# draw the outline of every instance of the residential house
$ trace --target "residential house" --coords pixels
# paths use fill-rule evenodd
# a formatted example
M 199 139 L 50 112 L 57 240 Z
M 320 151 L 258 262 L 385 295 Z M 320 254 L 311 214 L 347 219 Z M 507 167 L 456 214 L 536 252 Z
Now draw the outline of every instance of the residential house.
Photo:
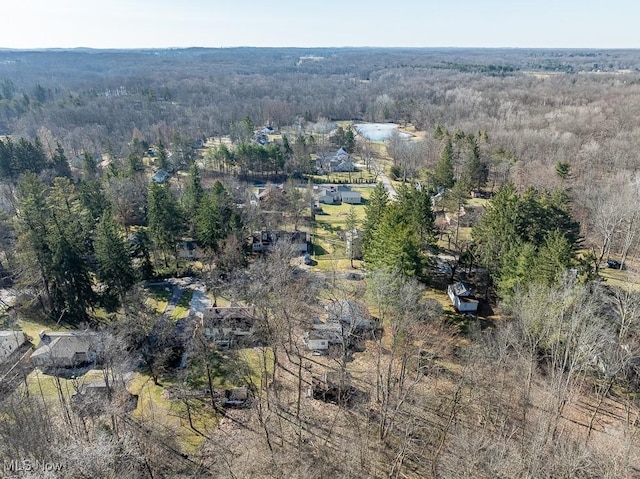
M 287 200 L 287 194 L 282 184 L 268 184 L 266 187 L 258 189 L 256 196 L 257 199 L 262 208 L 278 210 L 283 208 Z
M 47 333 L 43 331 L 40 334 L 40 343 L 35 352 L 31 355 L 31 359 L 35 366 L 44 368 L 55 367 L 70 368 L 96 362 L 98 354 L 102 348 L 101 342 L 99 337 L 96 333 L 90 332 L 51 332 Z
M 350 186 L 344 185 L 338 185 L 338 191 L 340 195 L 340 198 L 343 203 L 354 204 L 361 204 L 361 192 L 353 190 Z
M 354 164 L 351 158 L 347 158 L 338 164 L 333 167 L 332 166 L 332 171 L 335 172 L 352 172 L 356 171 L 355 168 Z
M 309 331 L 304 333 L 303 338 L 303 343 L 309 350 L 320 351 L 327 350 L 329 347 L 329 341 L 322 332 L 313 331 Z
M 453 305 L 458 312 L 477 312 L 479 302 L 472 297 L 472 293 L 470 287 L 466 284 L 462 282 L 457 282 L 448 286 L 447 291 L 450 299 Z
M 353 300 L 334 301 L 326 307 L 328 314 L 328 322 L 338 322 L 343 324 L 343 330 L 354 331 L 372 330 L 376 328 L 377 324 L 370 314 L 365 306 Z
M 341 325 L 337 323 L 338 329 L 316 329 L 316 325 L 314 325 L 314 329 L 304 333 L 302 341 L 308 350 L 327 350 L 332 345 L 341 345 L 345 344 L 345 339 L 348 343 L 349 337 L 345 338 Z
M 125 411 L 130 412 L 136 409 L 138 401 L 138 396 L 130 393 L 121 385 L 116 387 L 114 384 L 107 385 L 103 378 L 81 384 L 80 388 L 71 396 L 71 406 L 78 415 L 82 417 L 86 417 L 97 416 L 109 412 L 109 406 L 112 405 L 119 411 Z
M 178 249 L 178 255 L 181 259 L 192 260 L 197 260 L 200 256 L 200 252 L 196 242 L 192 239 L 185 239 L 180 241 Z
M 333 172 L 352 172 L 356 170 L 353 162 L 346 150 L 341 148 L 335 152 L 320 152 L 316 154 L 316 169 L 319 174 L 327 174 Z
M 339 204 L 341 200 L 340 195 L 337 190 L 337 187 L 333 186 L 324 187 L 318 188 L 317 193 L 318 202 L 321 203 L 333 205 L 334 204 Z
M 269 137 L 270 134 L 273 134 L 273 129 L 270 127 L 265 127 L 254 131 L 254 141 L 262 146 L 266 145 L 270 142 Z
M 26 337 L 22 331 L 0 331 L 0 364 L 6 360 L 17 350 L 26 342 Z
M 361 193 L 352 189 L 349 185 L 328 185 L 317 188 L 317 198 L 320 203 L 331 204 L 340 204 L 341 202 L 351 204 L 361 204 Z
M 312 376 L 312 383 L 306 394 L 314 399 L 321 400 L 325 402 L 336 404 L 346 404 L 354 397 L 357 392 L 356 388 L 352 384 L 351 376 L 346 371 L 330 371 L 321 376 Z
M 229 348 L 240 344 L 249 342 L 250 337 L 254 334 L 254 327 L 256 320 L 254 307 L 236 307 L 212 307 L 207 309 L 202 313 L 201 322 L 203 333 L 206 338 L 219 346 Z
M 304 232 L 294 232 L 276 231 L 264 230 L 254 232 L 251 239 L 253 252 L 270 252 L 278 244 L 290 245 L 295 252 L 305 253 L 309 251 L 310 235 Z
M 167 171 L 163 169 L 158 169 L 154 174 L 151 179 L 154 182 L 158 184 L 162 184 L 168 179 L 170 175 Z

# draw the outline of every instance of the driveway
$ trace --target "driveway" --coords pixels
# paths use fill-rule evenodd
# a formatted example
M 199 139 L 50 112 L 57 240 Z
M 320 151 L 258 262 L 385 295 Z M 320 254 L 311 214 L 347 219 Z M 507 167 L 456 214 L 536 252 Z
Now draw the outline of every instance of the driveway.
M 390 179 L 386 174 L 383 169 L 379 167 L 375 160 L 371 160 L 371 164 L 375 170 L 389 195 L 390 200 L 397 200 L 397 194 L 393 185 Z

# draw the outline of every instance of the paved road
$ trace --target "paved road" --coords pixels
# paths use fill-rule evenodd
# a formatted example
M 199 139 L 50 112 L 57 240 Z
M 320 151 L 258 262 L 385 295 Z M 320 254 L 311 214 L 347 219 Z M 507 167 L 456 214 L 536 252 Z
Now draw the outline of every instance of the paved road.
M 377 163 L 372 158 L 371 164 L 377 173 L 385 188 L 388 193 L 391 200 L 397 200 L 397 194 L 393 185 L 390 179 L 386 174 L 383 169 L 379 167 Z

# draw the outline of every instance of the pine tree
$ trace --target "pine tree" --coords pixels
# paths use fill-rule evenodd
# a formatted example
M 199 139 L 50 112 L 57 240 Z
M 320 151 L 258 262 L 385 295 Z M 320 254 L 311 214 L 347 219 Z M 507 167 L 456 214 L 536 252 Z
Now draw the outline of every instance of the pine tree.
M 476 139 L 472 137 L 468 140 L 469 146 L 469 150 L 462 174 L 462 179 L 467 189 L 478 189 L 486 185 L 488 177 L 488 169 L 486 164 L 481 161 L 480 152 Z
M 97 225 L 95 234 L 94 245 L 95 255 L 98 262 L 98 278 L 106 284 L 110 292 L 116 295 L 122 300 L 125 294 L 131 287 L 135 283 L 136 277 L 129 254 L 128 249 L 110 210 L 106 210 L 100 219 Z
M 50 213 L 47 199 L 48 189 L 35 174 L 29 173 L 24 175 L 18 185 L 17 196 L 18 201 L 17 230 L 18 236 L 16 249 L 19 253 L 19 261 L 22 266 L 23 272 L 20 278 L 23 286 L 39 292 L 43 291 L 50 305 L 52 297 L 49 284 L 50 278 L 50 271 L 52 264 L 52 253 L 47 240 L 50 221 Z M 45 308 L 44 302 L 40 301 L 44 310 Z
M 148 194 L 148 205 L 147 214 L 149 235 L 156 249 L 163 253 L 165 265 L 168 267 L 167 255 L 174 255 L 183 229 L 182 213 L 176 200 L 168 186 L 151 182 Z
M 199 206 L 204 194 L 204 191 L 201 183 L 200 172 L 198 167 L 194 162 L 189 169 L 189 174 L 182 198 L 182 203 L 186 218 L 188 218 L 189 225 L 193 228 L 195 224 L 195 220 Z
M 52 254 L 52 262 L 49 275 L 53 312 L 57 317 L 65 317 L 71 322 L 86 321 L 89 307 L 93 306 L 95 297 L 93 290 L 88 259 L 91 252 L 90 230 L 93 224 L 92 216 L 79 199 L 74 186 L 68 178 L 55 178 L 54 184 L 50 191 L 49 200 L 51 214 L 47 242 Z
M 378 226 L 383 215 L 387 207 L 389 200 L 389 196 L 382 182 L 378 182 L 373 190 L 365 207 L 365 219 L 363 223 L 362 246 L 364 255 L 365 254 L 371 243 L 375 231 Z
M 216 195 L 210 192 L 203 197 L 199 206 L 196 218 L 195 227 L 195 235 L 199 245 L 203 248 L 209 251 L 217 251 L 220 242 L 224 236 L 223 233 L 222 220 Z
M 82 170 L 84 179 L 87 181 L 90 181 L 96 179 L 98 172 L 98 168 L 97 163 L 95 159 L 91 153 L 85 151 L 83 154 Z
M 433 173 L 434 180 L 437 187 L 449 188 L 453 186 L 454 182 L 454 167 L 453 146 L 451 141 L 449 138 L 445 144 L 443 151 Z
M 71 178 L 71 172 L 68 160 L 65 155 L 64 150 L 60 144 L 58 143 L 54 154 L 52 158 L 52 165 L 55 172 L 56 176 L 62 177 L 66 177 Z
M 380 269 L 399 272 L 406 276 L 414 276 L 420 278 L 424 276 L 424 259 L 422 255 L 418 237 L 415 231 L 403 216 L 402 211 L 397 203 L 393 203 L 388 206 L 383 215 L 378 226 L 375 230 L 364 256 L 368 266 L 373 269 Z

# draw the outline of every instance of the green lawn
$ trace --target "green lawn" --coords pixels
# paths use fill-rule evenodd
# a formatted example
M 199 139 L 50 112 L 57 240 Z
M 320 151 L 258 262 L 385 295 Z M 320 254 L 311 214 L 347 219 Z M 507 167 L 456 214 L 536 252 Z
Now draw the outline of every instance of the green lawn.
M 27 376 L 26 382 L 29 394 L 32 396 L 41 397 L 44 402 L 53 404 L 59 401 L 58 391 L 54 376 L 43 373 L 40 369 L 36 368 Z M 79 378 L 73 380 L 69 379 L 59 378 L 60 386 L 65 399 L 69 400 L 74 392 L 84 383 L 102 379 L 103 377 L 101 370 L 91 370 Z
M 626 270 L 621 270 L 603 267 L 599 271 L 599 273 L 608 286 L 617 287 L 623 289 L 627 289 L 631 291 L 640 291 L 640 276 L 636 273 Z
M 36 346 L 40 343 L 39 335 L 42 330 L 50 331 L 66 331 L 69 329 L 62 326 L 56 324 L 52 322 L 43 323 L 37 322 L 30 320 L 21 318 L 17 320 L 17 325 L 25 334 L 31 338 L 31 342 Z
M 163 286 L 154 286 L 149 288 L 148 287 L 149 295 L 147 302 L 148 306 L 156 310 L 160 314 L 164 313 L 168 305 L 168 301 L 172 295 L 172 291 L 170 286 L 165 287 Z
M 191 300 L 193 295 L 193 290 L 187 288 L 183 293 L 178 302 L 174 310 L 172 311 L 171 316 L 172 319 L 177 320 L 185 318 L 188 314 L 190 307 Z
M 129 392 L 138 395 L 138 404 L 136 410 L 132 414 L 134 418 L 144 421 L 150 421 L 169 431 L 173 431 L 179 445 L 183 452 L 190 454 L 196 453 L 204 441 L 206 433 L 216 427 L 217 419 L 213 413 L 196 402 L 193 402 L 192 419 L 194 426 L 202 435 L 190 428 L 187 416 L 186 407 L 183 401 L 173 401 L 166 398 L 164 387 L 154 384 L 151 378 L 146 374 L 136 373 L 128 387 Z M 172 385 L 167 381 L 162 381 L 164 386 Z
M 323 259 L 344 259 L 346 254 L 344 240 L 339 237 L 339 233 L 345 229 L 347 218 L 352 206 L 358 218 L 359 225 L 361 225 L 366 215 L 365 210 L 365 205 L 370 195 L 372 188 L 365 187 L 363 188 L 354 188 L 354 190 L 362 192 L 363 204 L 355 205 L 346 204 L 332 205 L 322 204 L 322 209 L 324 214 L 318 214 L 315 216 L 314 235 L 314 259 L 320 263 Z

